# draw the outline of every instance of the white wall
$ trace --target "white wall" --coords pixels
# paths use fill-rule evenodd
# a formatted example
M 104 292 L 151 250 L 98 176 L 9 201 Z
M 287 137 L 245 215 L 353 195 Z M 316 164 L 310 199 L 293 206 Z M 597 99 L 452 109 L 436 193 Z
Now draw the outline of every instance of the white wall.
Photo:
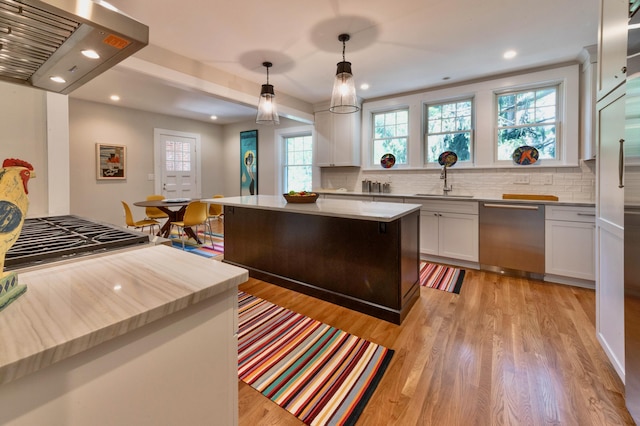
M 258 195 L 274 195 L 279 193 L 277 175 L 280 162 L 277 157 L 278 151 L 275 146 L 276 140 L 275 131 L 279 129 L 301 126 L 299 122 L 280 117 L 280 125 L 274 126 L 256 124 L 254 120 L 225 126 L 223 130 L 224 148 L 223 160 L 226 178 L 223 195 L 228 196 L 240 196 L 240 131 L 258 130 Z
M 218 125 L 75 99 L 70 99 L 69 106 L 70 123 L 71 213 L 80 216 L 120 225 L 124 224 L 124 215 L 120 200 L 130 203 L 145 199 L 147 195 L 154 193 L 154 182 L 148 179 L 148 175 L 154 173 L 153 160 L 154 128 L 159 128 L 200 134 L 201 140 L 202 181 L 201 186 L 202 196 L 209 197 L 224 190 L 227 175 L 223 152 L 222 126 Z M 128 159 L 126 180 L 105 181 L 96 179 L 95 144 L 99 142 L 126 145 Z M 143 215 L 143 209 L 134 208 L 134 218 L 141 219 Z

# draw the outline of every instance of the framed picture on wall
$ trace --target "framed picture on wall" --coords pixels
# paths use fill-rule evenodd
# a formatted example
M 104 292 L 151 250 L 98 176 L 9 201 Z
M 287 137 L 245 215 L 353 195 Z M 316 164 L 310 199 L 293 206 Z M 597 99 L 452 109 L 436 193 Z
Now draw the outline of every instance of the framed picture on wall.
M 240 169 L 241 189 L 240 194 L 241 196 L 258 194 L 258 166 L 257 168 L 258 161 L 257 154 L 258 134 L 257 130 L 240 132 Z
M 97 179 L 100 180 L 126 179 L 126 146 L 96 143 L 96 159 Z

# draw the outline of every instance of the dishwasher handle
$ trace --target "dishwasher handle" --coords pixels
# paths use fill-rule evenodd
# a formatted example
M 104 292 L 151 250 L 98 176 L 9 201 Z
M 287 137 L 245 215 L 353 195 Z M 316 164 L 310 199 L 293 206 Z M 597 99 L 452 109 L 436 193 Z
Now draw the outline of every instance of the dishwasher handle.
M 538 210 L 539 206 L 524 205 L 512 204 L 501 204 L 483 203 L 483 207 L 488 208 L 499 208 L 508 209 L 529 210 Z

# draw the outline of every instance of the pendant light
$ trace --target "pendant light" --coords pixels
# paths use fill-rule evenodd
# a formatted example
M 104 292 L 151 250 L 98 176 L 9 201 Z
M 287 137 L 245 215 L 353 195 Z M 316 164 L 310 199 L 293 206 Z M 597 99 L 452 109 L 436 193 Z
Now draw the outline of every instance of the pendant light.
M 259 99 L 256 123 L 261 124 L 279 124 L 279 117 L 277 111 L 277 106 L 275 100 L 275 95 L 273 85 L 269 84 L 269 69 L 273 64 L 270 62 L 263 62 L 262 65 L 267 69 L 267 83 L 262 85 L 261 91 Z
M 345 44 L 350 38 L 350 34 L 342 34 L 337 38 L 343 45 L 342 56 L 344 61 L 337 63 L 337 70 L 333 88 L 330 106 L 329 110 L 334 113 L 353 113 L 360 110 L 358 103 L 353 76 L 351 69 L 351 63 L 345 60 Z

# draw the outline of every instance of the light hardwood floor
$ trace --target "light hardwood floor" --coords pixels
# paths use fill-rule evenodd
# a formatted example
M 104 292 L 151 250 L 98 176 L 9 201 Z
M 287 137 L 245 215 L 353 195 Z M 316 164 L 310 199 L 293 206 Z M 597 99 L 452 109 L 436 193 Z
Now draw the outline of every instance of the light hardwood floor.
M 421 287 L 421 297 L 400 327 L 396 325 L 260 281 L 251 279 L 239 288 L 244 291 L 395 350 L 394 358 L 359 420 L 358 425 L 616 425 L 634 425 L 624 405 L 623 386 L 595 337 L 595 304 L 594 291 L 518 278 L 510 278 L 487 272 L 468 270 L 460 295 Z M 245 384 L 239 381 L 239 401 L 240 425 L 302 425 L 299 420 Z
M 460 295 L 425 288 L 403 324 L 399 326 L 261 281 L 252 279 L 240 286 L 241 290 L 393 349 L 395 353 L 387 371 L 358 421 L 358 425 L 436 425 L 440 426 L 551 425 L 602 426 L 635 424 L 624 406 L 624 387 L 595 337 L 595 294 L 592 290 L 519 278 L 507 277 L 484 271 L 467 270 Z M 239 425 L 244 426 L 281 425 L 303 425 L 298 419 L 239 380 Z

